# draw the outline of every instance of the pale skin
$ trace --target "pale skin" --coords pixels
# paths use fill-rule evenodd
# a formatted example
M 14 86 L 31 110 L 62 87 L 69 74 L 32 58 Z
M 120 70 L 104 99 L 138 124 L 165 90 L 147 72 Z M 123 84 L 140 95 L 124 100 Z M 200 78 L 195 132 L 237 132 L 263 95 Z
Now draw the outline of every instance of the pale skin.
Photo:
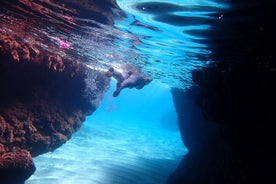
M 122 72 L 116 71 L 111 66 L 109 69 L 106 73 L 106 76 L 110 77 L 114 77 L 117 81 L 117 87 L 114 93 L 113 92 L 113 97 L 117 97 L 120 93 L 122 89 L 127 88 L 131 88 L 142 89 L 145 85 L 149 84 L 152 80 L 152 78 L 150 77 L 145 76 L 141 71 L 140 69 L 133 67 L 125 65 L 123 66 L 122 67 Z

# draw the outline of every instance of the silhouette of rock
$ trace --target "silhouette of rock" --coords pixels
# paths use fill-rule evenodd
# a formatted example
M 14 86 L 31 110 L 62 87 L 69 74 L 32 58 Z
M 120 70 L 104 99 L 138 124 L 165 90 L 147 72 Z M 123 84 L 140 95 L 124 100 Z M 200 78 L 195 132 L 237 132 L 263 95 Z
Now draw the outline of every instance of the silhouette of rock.
M 275 137 L 274 129 L 275 117 L 274 106 L 276 102 L 276 91 L 273 87 L 276 83 L 275 56 L 275 29 L 271 23 L 273 2 L 268 0 L 260 2 L 246 1 L 234 1 L 230 1 L 232 6 L 228 11 L 223 12 L 225 19 L 217 23 L 210 34 L 210 43 L 221 43 L 218 45 L 214 44 L 211 48 L 213 52 L 211 56 L 215 62 L 209 67 L 193 72 L 193 80 L 197 86 L 197 90 L 191 89 L 185 92 L 173 90 L 174 99 L 179 119 L 179 125 L 184 141 L 190 151 L 168 180 L 169 184 L 195 183 L 216 184 L 222 183 L 227 184 L 275 183 L 273 168 L 274 164 L 273 160 L 274 154 L 273 150 Z M 203 121 L 196 115 L 189 113 L 194 108 L 195 104 L 190 103 L 191 98 L 195 101 L 207 121 Z

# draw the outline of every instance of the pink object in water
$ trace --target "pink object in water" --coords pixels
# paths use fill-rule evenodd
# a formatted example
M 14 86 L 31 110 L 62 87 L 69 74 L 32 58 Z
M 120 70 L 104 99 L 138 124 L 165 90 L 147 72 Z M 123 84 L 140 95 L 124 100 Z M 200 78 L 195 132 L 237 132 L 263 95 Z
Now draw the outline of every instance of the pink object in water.
M 62 48 L 69 49 L 71 47 L 70 44 L 65 41 L 64 41 L 60 39 L 59 38 L 59 43 Z

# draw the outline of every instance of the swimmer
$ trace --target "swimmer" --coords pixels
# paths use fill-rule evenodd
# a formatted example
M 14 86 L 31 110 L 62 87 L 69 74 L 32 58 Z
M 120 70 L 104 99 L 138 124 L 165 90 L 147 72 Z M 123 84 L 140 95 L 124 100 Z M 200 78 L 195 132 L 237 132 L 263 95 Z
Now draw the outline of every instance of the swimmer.
M 140 69 L 133 67 L 125 65 L 122 68 L 122 72 L 116 71 L 115 71 L 113 67 L 110 67 L 106 74 L 107 77 L 114 77 L 117 81 L 117 86 L 115 92 L 113 93 L 113 97 L 117 97 L 120 93 L 122 89 L 127 88 L 131 88 L 142 89 L 145 85 L 149 84 L 152 80 L 152 78 L 150 77 L 145 76 Z

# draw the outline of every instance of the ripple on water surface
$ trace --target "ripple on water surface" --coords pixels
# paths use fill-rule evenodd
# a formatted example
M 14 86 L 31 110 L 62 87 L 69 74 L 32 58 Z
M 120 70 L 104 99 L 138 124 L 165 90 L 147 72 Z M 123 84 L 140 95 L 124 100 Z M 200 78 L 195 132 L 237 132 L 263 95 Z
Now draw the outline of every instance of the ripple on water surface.
M 135 1 L 127 0 L 117 0 L 118 5 L 128 14 L 128 19 L 117 22 L 116 26 L 122 30 L 129 32 L 138 37 L 139 42 L 135 42 L 133 46 L 134 50 L 141 55 L 143 62 L 139 61 L 136 61 L 137 64 L 143 65 L 145 71 L 153 75 L 155 79 L 172 87 L 185 88 L 192 84 L 191 75 L 191 71 L 205 66 L 210 62 L 210 56 L 211 52 L 205 42 L 207 38 L 205 32 L 211 29 L 211 24 L 219 20 L 216 14 L 228 8 L 228 5 L 223 3 L 219 3 L 215 1 L 204 1 L 200 0 L 196 1 L 189 1 L 177 0 L 175 1 L 161 0 L 157 2 L 146 0 Z

